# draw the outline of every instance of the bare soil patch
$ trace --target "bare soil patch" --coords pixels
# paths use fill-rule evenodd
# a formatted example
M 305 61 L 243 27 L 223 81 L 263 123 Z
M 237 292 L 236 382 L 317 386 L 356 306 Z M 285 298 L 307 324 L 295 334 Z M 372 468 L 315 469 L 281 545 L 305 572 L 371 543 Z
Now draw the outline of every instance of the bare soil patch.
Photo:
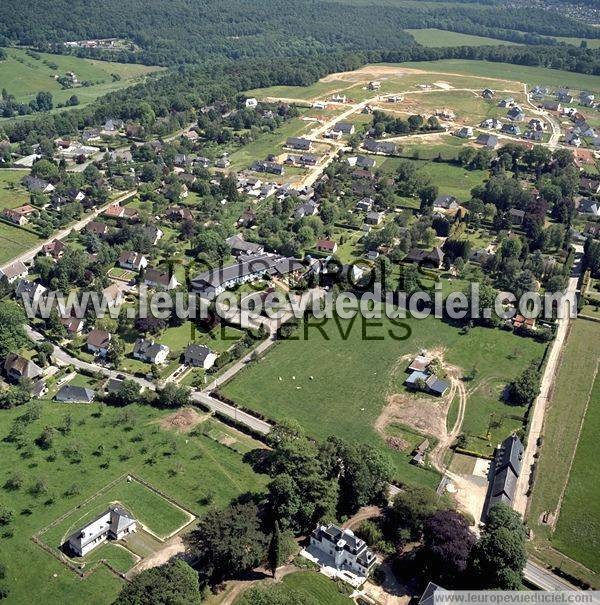
M 211 414 L 200 414 L 195 409 L 187 407 L 189 408 L 183 408 L 163 418 L 159 422 L 161 428 L 169 430 L 174 430 L 178 432 L 185 433 L 189 432 L 196 426 L 207 419 Z

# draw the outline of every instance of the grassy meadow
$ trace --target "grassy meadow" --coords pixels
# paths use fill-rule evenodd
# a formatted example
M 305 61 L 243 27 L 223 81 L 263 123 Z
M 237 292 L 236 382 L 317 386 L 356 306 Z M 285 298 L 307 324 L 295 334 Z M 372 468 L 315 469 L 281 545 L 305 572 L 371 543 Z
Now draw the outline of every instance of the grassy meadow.
M 405 30 L 413 36 L 419 45 L 430 47 L 472 46 L 499 45 L 515 45 L 516 43 L 497 39 L 478 36 L 443 30 L 432 28 L 424 29 L 409 29 Z

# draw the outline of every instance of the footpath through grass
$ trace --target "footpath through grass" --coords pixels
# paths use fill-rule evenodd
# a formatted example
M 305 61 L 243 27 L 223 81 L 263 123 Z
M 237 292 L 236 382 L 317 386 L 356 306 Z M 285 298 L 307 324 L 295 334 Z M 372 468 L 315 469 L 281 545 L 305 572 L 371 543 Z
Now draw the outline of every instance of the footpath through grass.
M 600 383 L 597 376 L 594 387 L 593 380 L 600 355 L 600 323 L 578 318 L 573 324 L 564 352 L 554 391 L 547 411 L 540 457 L 536 469 L 536 477 L 527 521 L 536 535 L 531 549 L 538 557 L 600 586 L 600 556 L 598 546 L 600 542 L 600 473 L 597 463 L 598 452 L 597 437 L 600 426 Z M 550 526 L 541 522 L 543 513 L 556 513 L 567 480 L 567 485 L 555 533 Z M 566 555 L 588 566 L 594 573 L 588 573 L 580 566 L 566 559 L 552 548 L 558 549 Z M 574 453 L 586 404 L 588 406 L 579 443 Z M 573 460 L 573 466 L 569 477 L 569 468 Z

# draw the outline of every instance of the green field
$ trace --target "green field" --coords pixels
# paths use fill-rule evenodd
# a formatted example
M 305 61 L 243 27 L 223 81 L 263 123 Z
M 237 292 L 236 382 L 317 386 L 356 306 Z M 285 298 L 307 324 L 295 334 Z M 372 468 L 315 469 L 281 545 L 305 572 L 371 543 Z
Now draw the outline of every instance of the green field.
M 437 474 L 409 465 L 409 453 L 391 450 L 374 427 L 386 403 L 388 395 L 405 392 L 402 384 L 405 374 L 396 367 L 400 357 L 417 353 L 424 348 L 444 347 L 446 361 L 462 368 L 466 373 L 475 367 L 478 371 L 476 379 L 468 383 L 469 397 L 463 429 L 468 437 L 469 447 L 488 455 L 499 440 L 522 424 L 508 415 L 522 415 L 524 410 L 502 403 L 500 394 L 507 381 L 515 377 L 530 360 L 541 356 L 543 347 L 529 339 L 522 339 L 504 331 L 476 328 L 464 336 L 454 327 L 435 319 L 420 320 L 410 319 L 405 322 L 412 331 L 407 340 L 395 340 L 388 335 L 388 330 L 401 337 L 407 332 L 384 319 L 381 326 L 366 326 L 364 339 L 362 320 L 358 318 L 349 330 L 349 321 L 328 321 L 323 328 L 325 336 L 314 327 L 309 329 L 307 340 L 300 331 L 299 340 L 286 340 L 277 345 L 262 359 L 241 372 L 221 390 L 239 404 L 258 411 L 275 420 L 289 418 L 298 420 L 312 436 L 322 440 L 333 434 L 350 441 L 371 444 L 386 455 L 394 466 L 396 478 L 403 482 L 436 485 Z M 488 440 L 486 434 L 492 413 L 499 422 Z M 348 332 L 346 341 L 341 334 Z
M 288 575 L 283 578 L 282 584 L 284 591 L 293 591 L 301 597 L 309 599 L 325 605 L 350 605 L 353 601 L 339 591 L 336 582 L 319 573 L 308 571 L 300 571 Z M 235 605 L 248 605 L 249 601 L 242 593 L 234 602 Z
M 592 394 L 592 381 L 600 352 L 600 323 L 579 319 L 573 324 L 564 353 L 555 388 L 546 417 L 541 454 L 537 465 L 536 476 L 528 517 L 535 536 L 533 551 L 536 555 L 552 564 L 561 566 L 570 572 L 583 577 L 599 586 L 600 565 L 597 556 L 597 544 L 600 537 L 600 528 L 591 508 L 598 502 L 598 472 L 594 463 L 598 452 L 593 450 L 597 443 L 596 437 L 598 429 L 598 404 L 600 400 L 598 381 Z M 543 512 L 556 512 L 566 480 L 569 480 L 555 535 L 550 526 L 539 523 Z M 588 410 L 570 478 L 568 474 L 580 428 L 581 418 L 591 393 Z M 583 569 L 562 556 L 551 547 L 558 548 L 566 554 L 590 566 L 596 573 L 588 573 Z
M 28 192 L 25 187 L 20 182 L 29 172 L 21 170 L 2 169 L 0 172 L 0 211 L 6 208 L 14 208 L 28 203 L 30 197 Z
M 432 29 L 410 29 L 404 30 L 412 35 L 419 44 L 429 47 L 473 46 L 496 45 L 515 45 L 516 43 L 502 40 L 471 35 L 431 28 Z
M 600 39 L 586 39 L 567 37 L 563 37 L 555 36 L 555 39 L 570 44 L 580 47 L 579 46 L 584 39 L 587 43 L 587 47 L 591 49 L 595 49 L 600 48 Z
M 72 510 L 117 478 L 129 473 L 139 476 L 199 516 L 211 506 L 223 506 L 236 496 L 248 490 L 262 491 L 267 479 L 256 474 L 235 451 L 198 432 L 184 434 L 160 427 L 159 422 L 166 414 L 150 407 L 134 406 L 119 409 L 96 405 L 69 405 L 44 402 L 41 418 L 26 427 L 21 448 L 3 438 L 10 433 L 13 420 L 24 413 L 24 408 L 3 411 L 0 415 L 0 487 L 0 504 L 13 511 L 13 523 L 0 529 L 0 561 L 7 566 L 6 584 L 10 590 L 9 602 L 19 605 L 39 601 L 49 603 L 70 602 L 83 605 L 107 605 L 113 601 L 122 584 L 117 577 L 101 566 L 84 581 L 29 539 L 67 512 Z M 137 492 L 138 486 L 126 485 L 109 492 L 107 498 L 96 503 L 99 508 L 112 500 L 121 500 L 151 528 L 164 535 L 179 526 L 182 513 L 144 488 L 138 494 L 126 493 L 131 489 Z M 44 450 L 34 443 L 45 427 L 62 427 L 68 414 L 72 417 L 71 434 L 56 433 L 51 448 Z M 14 491 L 4 486 L 6 479 L 15 471 L 22 477 L 22 486 Z M 54 542 L 67 532 L 76 519 L 70 519 L 65 527 L 59 527 Z M 119 568 L 128 565 L 127 555 L 119 554 Z M 39 493 L 31 488 L 40 481 L 44 489 Z M 92 514 L 92 509 L 84 508 L 78 516 Z M 143 547 L 139 545 L 131 549 L 143 555 Z
M 8 56 L 5 61 L 0 61 L 0 81 L 10 94 L 14 95 L 18 102 L 27 102 L 34 99 L 38 91 L 48 91 L 52 93 L 55 106 L 59 103 L 63 103 L 73 94 L 77 94 L 81 105 L 85 105 L 100 96 L 130 85 L 144 76 L 158 69 L 154 67 L 77 58 L 72 56 L 41 53 L 39 60 L 27 55 L 24 49 L 6 48 Z M 80 83 L 84 81 L 92 82 L 90 86 L 76 86 L 70 89 L 63 90 L 60 84 L 54 79 L 55 75 L 64 75 L 68 70 L 75 73 Z M 45 61 L 58 65 L 58 69 L 52 69 Z M 118 77 L 113 79 L 113 74 Z
M 533 85 L 538 84 L 552 86 L 564 86 L 579 90 L 600 91 L 600 76 L 596 76 L 544 68 L 474 60 L 449 59 L 445 60 L 426 62 L 410 62 L 397 64 L 401 67 L 415 68 L 430 72 L 456 74 L 468 74 L 479 77 L 504 79 L 523 82 Z

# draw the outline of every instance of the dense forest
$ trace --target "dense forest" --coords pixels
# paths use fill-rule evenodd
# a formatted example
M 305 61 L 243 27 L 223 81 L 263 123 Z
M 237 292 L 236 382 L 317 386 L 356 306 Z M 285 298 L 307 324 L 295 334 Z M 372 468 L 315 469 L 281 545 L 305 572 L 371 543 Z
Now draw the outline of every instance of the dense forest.
M 528 44 L 549 43 L 543 36 L 550 35 L 600 37 L 600 31 L 579 21 L 540 9 L 523 10 L 476 3 L 419 5 L 402 0 L 393 4 L 378 4 L 377 0 L 345 3 L 341 11 L 339 3 L 316 0 L 298 0 L 292 3 L 281 0 L 225 0 L 200 2 L 196 0 L 172 0 L 167 4 L 162 0 L 105 0 L 99 4 L 81 0 L 4 0 L 0 5 L 0 46 L 17 43 L 66 52 L 61 42 L 99 37 L 117 37 L 132 40 L 140 51 L 102 51 L 121 61 L 163 65 L 193 63 L 215 56 L 236 59 L 247 57 L 304 56 L 316 53 L 340 51 L 396 50 L 416 43 L 403 29 L 436 27 L 464 33 L 493 36 Z M 77 53 L 86 56 L 95 55 L 98 51 L 77 49 Z

